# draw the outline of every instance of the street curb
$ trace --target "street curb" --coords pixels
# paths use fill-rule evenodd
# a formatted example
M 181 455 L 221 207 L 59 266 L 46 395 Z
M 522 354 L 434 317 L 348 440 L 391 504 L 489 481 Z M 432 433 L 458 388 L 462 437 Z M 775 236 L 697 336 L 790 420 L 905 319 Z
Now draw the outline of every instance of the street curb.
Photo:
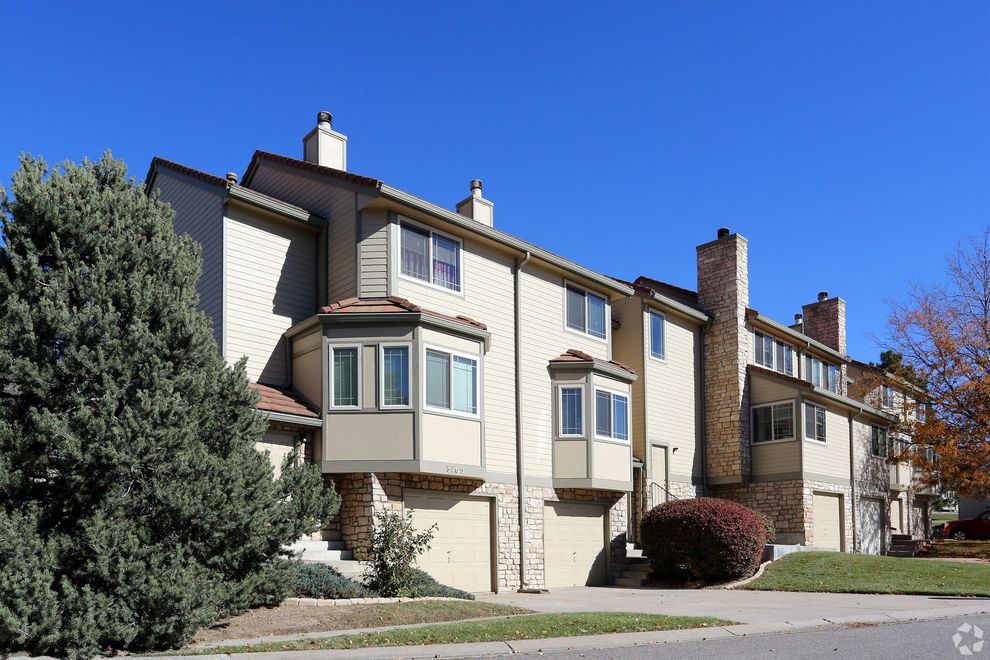
M 342 599 L 327 599 L 290 597 L 284 600 L 282 604 L 289 605 L 320 607 L 385 604 L 428 601 L 454 601 L 473 602 L 467 599 L 451 597 L 377 597 Z

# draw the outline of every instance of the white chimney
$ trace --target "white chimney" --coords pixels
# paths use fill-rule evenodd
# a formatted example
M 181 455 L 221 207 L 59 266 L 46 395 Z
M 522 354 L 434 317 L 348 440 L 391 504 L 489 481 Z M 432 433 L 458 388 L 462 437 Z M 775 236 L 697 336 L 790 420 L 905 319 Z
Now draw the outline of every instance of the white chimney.
M 347 137 L 331 129 L 332 117 L 331 112 L 321 111 L 317 117 L 317 126 L 306 135 L 303 140 L 304 148 L 304 161 L 339 170 L 346 170 L 347 162 L 346 158 L 347 142 Z
M 455 209 L 458 213 L 488 226 L 493 226 L 493 213 L 494 203 L 482 197 L 482 180 L 475 179 L 470 182 L 471 195 L 457 204 Z

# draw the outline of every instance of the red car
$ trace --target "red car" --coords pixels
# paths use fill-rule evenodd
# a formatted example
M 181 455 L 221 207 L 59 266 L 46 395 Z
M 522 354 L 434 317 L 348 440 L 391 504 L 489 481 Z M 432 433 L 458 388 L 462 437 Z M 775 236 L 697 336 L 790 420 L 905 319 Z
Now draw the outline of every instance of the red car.
M 983 540 L 990 539 L 990 508 L 975 518 L 963 520 L 950 521 L 945 524 L 943 535 L 945 539 L 966 540 Z

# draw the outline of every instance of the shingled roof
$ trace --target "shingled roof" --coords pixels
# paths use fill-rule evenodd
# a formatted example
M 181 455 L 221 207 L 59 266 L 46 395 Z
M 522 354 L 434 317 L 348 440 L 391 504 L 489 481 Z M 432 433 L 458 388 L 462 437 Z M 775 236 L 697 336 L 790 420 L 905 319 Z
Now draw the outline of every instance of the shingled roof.
M 308 406 L 301 397 L 290 389 L 255 383 L 250 383 L 249 388 L 260 393 L 261 399 L 256 406 L 259 410 L 274 412 L 310 418 L 320 418 L 319 414 Z
M 556 364 L 572 362 L 578 362 L 585 363 L 589 362 L 593 363 L 597 366 L 603 366 L 615 368 L 625 371 L 636 376 L 635 370 L 619 362 L 606 360 L 598 358 L 577 349 L 569 349 L 563 354 L 550 360 L 550 362 Z
M 320 309 L 319 314 L 353 314 L 357 313 L 372 314 L 403 313 L 418 313 L 437 318 L 467 325 L 482 330 L 487 330 L 487 326 L 479 321 L 463 315 L 452 316 L 420 307 L 406 299 L 396 296 L 389 296 L 385 298 L 364 298 L 352 297 L 335 302 Z

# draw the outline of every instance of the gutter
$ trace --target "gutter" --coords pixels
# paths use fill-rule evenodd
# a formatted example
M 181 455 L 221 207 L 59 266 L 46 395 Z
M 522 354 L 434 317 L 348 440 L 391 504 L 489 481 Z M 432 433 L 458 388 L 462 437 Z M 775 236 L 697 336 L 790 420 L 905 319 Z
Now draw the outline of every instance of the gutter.
M 650 289 L 649 295 L 652 301 L 660 304 L 675 312 L 692 320 L 706 324 L 710 322 L 709 316 L 702 312 L 692 308 L 671 298 L 662 295 Z
M 752 309 L 748 309 L 746 315 L 749 319 L 757 322 L 776 331 L 786 335 L 795 340 L 805 343 L 807 348 L 813 348 L 817 351 L 828 355 L 845 363 L 850 363 L 853 361 L 851 357 L 843 354 L 820 342 L 783 324 Z
M 266 416 L 269 421 L 315 428 L 323 428 L 323 422 L 322 418 L 313 418 L 264 410 L 258 410 L 259 413 Z
M 521 351 L 522 343 L 520 274 L 523 267 L 527 265 L 533 256 L 529 251 L 524 251 L 522 259 L 517 260 L 513 271 L 514 283 L 514 340 L 515 362 L 515 413 L 516 417 L 518 510 L 520 553 L 520 592 L 529 591 L 527 579 L 525 505 L 523 418 L 522 381 L 521 377 L 522 361 Z

